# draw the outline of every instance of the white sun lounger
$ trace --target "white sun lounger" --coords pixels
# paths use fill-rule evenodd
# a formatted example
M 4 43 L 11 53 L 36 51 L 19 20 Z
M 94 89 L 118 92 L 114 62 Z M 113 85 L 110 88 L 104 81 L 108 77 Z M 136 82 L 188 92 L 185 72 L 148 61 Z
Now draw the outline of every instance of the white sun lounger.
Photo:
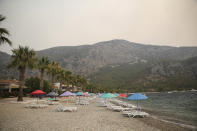
M 68 112 L 66 111 L 70 112 L 73 112 L 77 111 L 77 107 L 69 107 L 61 105 L 59 105 L 57 109 L 58 112 Z
M 126 116 L 134 118 L 135 117 L 147 117 L 150 115 L 148 113 L 139 111 L 123 111 L 123 115 Z

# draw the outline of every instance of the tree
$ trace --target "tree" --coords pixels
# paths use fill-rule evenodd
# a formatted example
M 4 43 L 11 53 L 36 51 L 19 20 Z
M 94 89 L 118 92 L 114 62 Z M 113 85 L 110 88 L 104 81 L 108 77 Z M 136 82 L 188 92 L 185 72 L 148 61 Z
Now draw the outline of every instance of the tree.
M 13 49 L 12 52 L 13 53 L 11 57 L 11 63 L 9 63 L 8 67 L 11 68 L 17 68 L 19 72 L 19 92 L 17 101 L 23 101 L 23 91 L 25 79 L 25 76 L 26 68 L 28 68 L 32 69 L 34 67 L 36 59 L 35 55 L 35 51 L 31 49 L 29 49 L 29 47 L 24 46 L 26 47 L 19 46 L 19 48 L 17 49 Z
M 76 78 L 76 83 L 78 87 L 83 88 L 86 86 L 87 86 L 88 82 L 86 78 L 81 75 L 77 75 Z
M 47 69 L 47 71 L 50 75 L 51 73 L 51 80 L 52 84 L 54 84 L 56 76 L 61 69 L 61 67 L 59 63 L 53 61 L 53 62 L 50 63 Z
M 77 84 L 77 80 L 75 75 L 70 75 L 69 78 L 69 82 L 72 86 L 73 91 L 78 91 L 76 90 L 78 89 L 74 88 Z
M 43 58 L 39 59 L 38 64 L 38 68 L 40 72 L 40 89 L 43 90 L 43 79 L 45 70 L 47 69 L 50 63 L 49 59 L 46 57 L 41 57 Z
M 12 42 L 6 37 L 10 35 L 8 30 L 5 28 L 0 28 L 0 45 L 5 44 L 3 43 L 8 43 L 11 47 L 12 43 Z M 0 15 L 0 23 L 7 18 L 4 17 L 4 16 Z
M 68 86 L 70 79 L 69 81 L 69 77 L 72 73 L 69 71 L 67 71 L 63 69 L 61 69 L 58 74 L 57 77 L 58 81 L 59 79 L 60 85 L 60 91 L 62 88 L 62 83 L 66 83 Z
M 40 89 L 40 79 L 37 77 L 31 77 L 25 80 L 25 86 L 28 87 L 24 90 L 28 93 L 32 92 L 38 89 Z M 51 85 L 48 81 L 44 80 L 43 81 L 43 91 L 49 93 L 51 90 L 52 92 L 52 88 Z

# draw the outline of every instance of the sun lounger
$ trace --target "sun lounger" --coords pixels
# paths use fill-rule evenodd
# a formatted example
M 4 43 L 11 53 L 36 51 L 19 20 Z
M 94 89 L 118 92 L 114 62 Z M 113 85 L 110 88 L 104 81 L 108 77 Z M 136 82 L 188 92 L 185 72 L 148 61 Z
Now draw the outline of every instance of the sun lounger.
M 77 107 L 69 107 L 61 105 L 59 105 L 57 109 L 58 112 L 73 112 L 77 111 Z
M 54 98 L 50 98 L 49 96 L 48 100 L 50 101 L 57 100 Z
M 59 102 L 47 101 L 47 104 L 50 105 L 58 105 L 59 103 Z
M 145 112 L 138 111 L 134 110 L 136 111 L 123 111 L 123 115 L 126 116 L 134 118 L 135 117 L 148 117 L 149 115 L 149 114 Z
M 45 108 L 49 106 L 48 105 L 42 104 L 29 104 L 24 107 L 28 108 L 35 109 L 41 108 Z

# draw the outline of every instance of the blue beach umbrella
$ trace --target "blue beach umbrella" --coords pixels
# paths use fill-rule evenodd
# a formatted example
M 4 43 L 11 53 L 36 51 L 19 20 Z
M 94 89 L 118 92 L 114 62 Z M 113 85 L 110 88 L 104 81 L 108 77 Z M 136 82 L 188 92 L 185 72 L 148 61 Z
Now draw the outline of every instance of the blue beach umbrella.
M 84 96 L 84 93 L 82 92 L 77 92 L 76 94 L 77 96 Z M 80 101 L 80 97 L 79 97 L 79 101 Z
M 120 95 L 117 93 L 113 95 L 118 96 Z
M 99 97 L 102 98 L 103 95 L 107 93 L 102 93 L 102 95 L 101 93 Z
M 144 100 L 148 98 L 147 96 L 143 95 L 140 93 L 136 93 L 128 97 L 128 100 L 137 100 L 137 109 L 138 107 L 138 100 Z

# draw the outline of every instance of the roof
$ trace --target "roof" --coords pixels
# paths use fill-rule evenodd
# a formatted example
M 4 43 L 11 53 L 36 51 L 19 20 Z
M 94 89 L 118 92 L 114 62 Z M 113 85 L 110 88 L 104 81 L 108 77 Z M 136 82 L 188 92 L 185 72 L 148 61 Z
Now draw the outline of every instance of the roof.
M 0 84 L 19 84 L 19 81 L 17 80 L 0 80 Z

